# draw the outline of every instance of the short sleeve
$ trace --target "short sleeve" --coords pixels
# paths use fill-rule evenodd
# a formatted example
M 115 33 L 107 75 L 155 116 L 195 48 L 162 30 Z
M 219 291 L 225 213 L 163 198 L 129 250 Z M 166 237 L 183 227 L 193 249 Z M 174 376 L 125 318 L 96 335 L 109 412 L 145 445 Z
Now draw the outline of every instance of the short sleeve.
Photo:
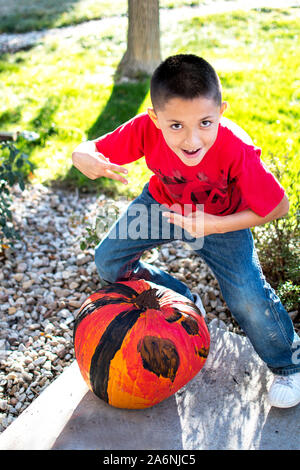
M 98 151 L 106 157 L 113 163 L 121 165 L 133 162 L 144 156 L 144 127 L 145 115 L 138 115 L 138 116 L 123 124 L 113 131 L 95 140 L 95 144 Z
M 253 146 L 247 146 L 243 151 L 243 155 L 241 161 L 241 167 L 238 175 L 237 176 L 237 182 L 243 197 L 246 201 L 250 209 L 263 218 L 272 211 L 281 201 L 284 195 L 284 189 L 272 173 L 268 169 L 264 162 L 260 159 L 261 149 Z

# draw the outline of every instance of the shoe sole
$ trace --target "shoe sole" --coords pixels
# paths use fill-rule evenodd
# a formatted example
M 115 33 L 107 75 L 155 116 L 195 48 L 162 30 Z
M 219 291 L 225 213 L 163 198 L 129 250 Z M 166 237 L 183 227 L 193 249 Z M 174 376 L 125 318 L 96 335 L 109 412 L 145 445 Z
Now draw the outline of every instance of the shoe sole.
M 297 399 L 297 401 L 291 402 L 288 404 L 283 405 L 281 404 L 275 404 L 277 403 L 270 401 L 272 400 L 268 400 L 270 404 L 272 407 L 283 408 L 288 408 L 293 407 L 299 404 L 300 403 L 300 399 Z

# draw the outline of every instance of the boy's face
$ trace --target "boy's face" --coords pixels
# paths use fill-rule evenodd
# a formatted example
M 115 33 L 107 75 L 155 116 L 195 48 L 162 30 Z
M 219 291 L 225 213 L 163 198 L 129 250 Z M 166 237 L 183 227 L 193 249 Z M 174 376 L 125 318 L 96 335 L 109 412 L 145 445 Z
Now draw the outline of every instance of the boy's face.
M 221 117 L 227 106 L 227 102 L 223 102 L 221 106 L 218 106 L 213 99 L 198 97 L 190 100 L 179 98 L 173 98 L 166 102 L 164 108 L 159 109 L 155 112 L 152 108 L 147 109 L 149 116 L 157 127 L 161 130 L 167 144 L 184 164 L 188 166 L 196 166 L 215 142 L 217 136 L 219 123 Z

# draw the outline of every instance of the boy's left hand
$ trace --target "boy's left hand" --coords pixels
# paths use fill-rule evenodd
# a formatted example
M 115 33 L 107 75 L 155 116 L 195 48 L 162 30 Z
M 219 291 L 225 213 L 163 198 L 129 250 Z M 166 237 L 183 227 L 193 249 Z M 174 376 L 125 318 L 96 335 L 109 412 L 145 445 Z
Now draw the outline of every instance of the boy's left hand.
M 195 238 L 203 237 L 218 232 L 216 228 L 216 216 L 198 210 L 191 213 L 187 216 L 184 216 L 176 212 L 171 212 L 165 211 L 161 214 L 167 218 L 168 222 L 179 226 L 186 231 Z

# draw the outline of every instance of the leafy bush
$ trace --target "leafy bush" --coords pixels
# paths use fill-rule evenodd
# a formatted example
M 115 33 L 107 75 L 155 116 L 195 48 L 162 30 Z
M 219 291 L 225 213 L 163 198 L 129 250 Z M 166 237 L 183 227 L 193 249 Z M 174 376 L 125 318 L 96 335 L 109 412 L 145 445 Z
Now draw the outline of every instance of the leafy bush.
M 298 316 L 300 312 L 300 285 L 297 285 L 290 281 L 287 281 L 283 283 L 280 283 L 277 292 L 282 301 L 285 305 L 286 309 L 289 311 L 298 310 Z
M 118 218 L 121 212 L 120 207 L 113 199 L 108 199 L 99 203 L 97 213 L 94 219 L 91 223 L 84 221 L 85 231 L 82 238 L 80 243 L 80 247 L 83 251 L 89 248 L 94 249 L 99 242 L 106 234 L 113 224 Z
M 28 156 L 19 149 L 18 149 L 14 143 L 7 141 L 0 142 L 0 250 L 1 252 L 7 241 L 12 246 L 12 239 L 20 239 L 19 233 L 15 229 L 12 218 L 10 207 L 12 200 L 10 190 L 14 185 L 18 183 L 21 190 L 25 190 L 25 182 L 28 171 L 33 169 L 32 163 L 28 160 Z M 23 144 L 20 142 L 21 148 Z
M 266 278 L 271 285 L 277 292 L 281 300 L 289 311 L 296 310 L 300 311 L 300 250 L 299 246 L 300 232 L 300 195 L 297 186 L 299 179 L 299 171 L 297 174 L 290 164 L 288 156 L 280 160 L 272 155 L 271 156 L 269 168 L 280 182 L 285 178 L 286 193 L 290 202 L 290 206 L 289 213 L 285 216 L 262 226 L 253 228 L 253 234 L 261 265 Z

